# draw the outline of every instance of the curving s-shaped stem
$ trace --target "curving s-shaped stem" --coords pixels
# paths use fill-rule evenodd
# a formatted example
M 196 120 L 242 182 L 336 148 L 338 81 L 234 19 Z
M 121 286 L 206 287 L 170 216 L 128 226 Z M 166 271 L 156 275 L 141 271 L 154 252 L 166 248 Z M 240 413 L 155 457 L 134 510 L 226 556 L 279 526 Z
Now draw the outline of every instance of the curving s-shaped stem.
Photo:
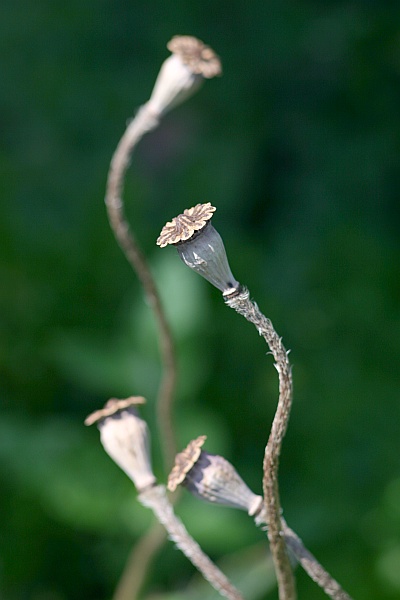
M 282 531 L 281 510 L 278 483 L 278 477 L 279 459 L 283 438 L 286 432 L 292 403 L 292 379 L 291 368 L 287 352 L 280 338 L 276 332 L 270 320 L 263 315 L 256 304 L 250 300 L 249 291 L 245 288 L 241 288 L 238 293 L 223 296 L 226 304 L 244 317 L 256 327 L 260 335 L 264 337 L 274 358 L 279 377 L 279 398 L 268 441 L 265 450 L 263 465 L 264 474 L 263 479 L 263 493 L 268 525 L 268 537 L 277 577 L 280 600 L 295 600 L 296 596 L 295 582 Z
M 172 336 L 162 303 L 152 275 L 145 258 L 125 217 L 122 197 L 125 174 L 128 167 L 133 150 L 144 134 L 157 126 L 158 120 L 145 104 L 129 124 L 118 144 L 112 159 L 108 175 L 105 201 L 107 208 L 110 225 L 121 248 L 137 275 L 143 287 L 148 302 L 154 313 L 158 326 L 161 357 L 163 368 L 163 372 L 158 394 L 157 410 L 158 414 L 158 423 L 164 452 L 163 454 L 167 470 L 173 462 L 176 451 L 175 435 L 172 423 L 172 405 L 177 376 L 177 371 L 175 350 Z
M 221 61 L 211 48 L 193 36 L 174 36 L 167 45 L 172 54 L 166 59 L 162 65 L 149 100 L 140 110 L 128 126 L 119 143 L 112 159 L 107 180 L 106 202 L 110 224 L 118 242 L 141 282 L 150 305 L 155 315 L 158 325 L 163 367 L 163 375 L 159 390 L 157 406 L 159 427 L 162 441 L 164 459 L 168 470 L 173 463 L 176 452 L 176 445 L 171 413 L 173 393 L 175 388 L 177 368 L 174 347 L 169 327 L 155 283 L 145 259 L 125 218 L 122 197 L 124 178 L 133 150 L 144 134 L 157 126 L 161 117 L 192 95 L 201 85 L 205 79 L 209 79 L 222 74 Z

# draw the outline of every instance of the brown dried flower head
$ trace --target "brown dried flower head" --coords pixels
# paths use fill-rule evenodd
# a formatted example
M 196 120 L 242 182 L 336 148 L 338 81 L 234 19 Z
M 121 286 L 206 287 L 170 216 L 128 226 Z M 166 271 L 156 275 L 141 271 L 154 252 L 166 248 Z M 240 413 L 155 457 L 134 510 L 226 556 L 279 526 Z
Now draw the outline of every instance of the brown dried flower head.
M 121 410 L 133 405 L 140 405 L 145 404 L 146 401 L 144 397 L 138 396 L 134 396 L 124 399 L 119 399 L 113 398 L 108 400 L 103 408 L 93 412 L 85 419 L 84 424 L 89 426 L 100 420 L 112 415 L 116 413 Z
M 173 53 L 179 56 L 184 64 L 188 66 L 194 74 L 201 75 L 205 78 L 209 79 L 222 74 L 222 69 L 220 59 L 210 47 L 206 45 L 200 40 L 192 36 L 174 36 L 167 45 L 167 48 Z
M 231 272 L 222 239 L 211 223 L 211 219 L 216 209 L 209 203 L 197 205 L 186 210 L 164 226 L 157 240 L 159 246 L 164 247 L 170 244 L 175 246 L 182 261 L 190 268 L 206 279 L 226 296 L 238 292 L 240 285 Z
M 185 209 L 183 213 L 174 218 L 164 226 L 157 240 L 157 244 L 162 248 L 170 244 L 174 245 L 188 240 L 197 232 L 204 228 L 211 218 L 216 209 L 209 202 L 205 204 L 199 204 L 189 209 Z
M 176 455 L 175 463 L 168 478 L 168 490 L 172 492 L 176 490 L 177 486 L 183 482 L 187 473 L 191 470 L 193 466 L 199 458 L 201 453 L 201 449 L 208 436 L 203 435 L 193 440 L 192 440 L 184 450 Z

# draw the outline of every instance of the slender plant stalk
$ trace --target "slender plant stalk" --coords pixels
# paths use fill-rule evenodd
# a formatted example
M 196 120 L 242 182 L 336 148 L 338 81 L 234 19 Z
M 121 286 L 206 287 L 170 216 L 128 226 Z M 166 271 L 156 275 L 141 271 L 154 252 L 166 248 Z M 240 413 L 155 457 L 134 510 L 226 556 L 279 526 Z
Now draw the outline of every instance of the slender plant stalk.
M 233 297 L 226 296 L 225 301 L 227 305 L 243 316 L 256 327 L 260 335 L 264 337 L 274 358 L 279 377 L 279 398 L 268 441 L 265 450 L 263 465 L 263 491 L 268 527 L 268 537 L 276 572 L 280 600 L 295 600 L 296 596 L 295 581 L 286 548 L 285 539 L 282 533 L 281 509 L 278 485 L 278 476 L 279 460 L 283 438 L 286 431 L 292 403 L 292 379 L 291 368 L 287 352 L 283 345 L 270 320 L 262 314 L 255 303 L 250 300 L 248 289 L 243 288 Z
M 137 600 L 139 593 L 149 569 L 151 563 L 156 553 L 165 541 L 165 530 L 157 521 L 153 526 L 138 542 L 133 548 L 128 559 L 113 596 L 113 600 Z
M 329 597 L 333 600 L 353 600 L 342 588 L 339 584 L 322 566 L 308 549 L 304 545 L 302 541 L 299 537 L 287 524 L 283 517 L 281 517 L 282 528 L 287 547 L 289 548 L 300 564 L 313 581 L 318 584 Z
M 302 566 L 304 570 L 317 585 L 333 600 L 353 600 L 343 589 L 340 585 L 318 561 L 306 547 L 301 539 L 288 525 L 285 519 L 281 515 L 282 532 L 286 543 L 286 547 L 290 550 L 293 566 L 293 559 Z M 258 511 L 254 518 L 255 523 L 258 527 L 267 524 L 266 510 L 264 505 L 259 513 Z
M 233 586 L 227 578 L 201 549 L 197 542 L 190 536 L 183 524 L 175 514 L 172 505 L 167 497 L 165 487 L 161 485 L 157 485 L 141 492 L 138 498 L 143 505 L 153 510 L 154 514 L 167 531 L 170 538 L 200 572 L 203 576 L 221 595 L 230 600 L 244 600 L 239 591 Z
M 161 358 L 163 366 L 163 372 L 158 393 L 157 405 L 158 421 L 165 465 L 167 472 L 173 462 L 177 450 L 172 419 L 172 405 L 177 376 L 176 358 L 174 345 L 170 329 L 161 300 L 152 275 L 145 258 L 125 217 L 123 199 L 123 190 L 125 174 L 130 162 L 131 155 L 135 147 L 144 134 L 157 126 L 158 121 L 145 104 L 127 127 L 113 155 L 108 175 L 105 203 L 106 203 L 110 225 L 118 242 L 126 257 L 136 273 L 142 285 L 149 303 L 154 313 L 158 327 Z

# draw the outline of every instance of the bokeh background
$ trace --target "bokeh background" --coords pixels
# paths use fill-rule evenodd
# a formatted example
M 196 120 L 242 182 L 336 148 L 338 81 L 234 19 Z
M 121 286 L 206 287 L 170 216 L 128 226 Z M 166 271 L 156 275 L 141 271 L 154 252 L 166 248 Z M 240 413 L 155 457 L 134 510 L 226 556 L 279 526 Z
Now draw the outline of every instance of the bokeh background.
M 174 417 L 181 448 L 194 436 L 208 434 L 207 449 L 230 459 L 253 490 L 260 494 L 262 456 L 277 398 L 277 376 L 265 344 L 251 325 L 226 308 L 218 291 L 183 266 L 173 249 L 160 250 L 154 243 L 164 222 L 195 203 L 211 201 L 218 208 L 214 223 L 224 238 L 232 268 L 283 337 L 294 366 L 295 402 L 281 461 L 281 495 L 287 521 L 351 595 L 360 600 L 388 600 L 400 597 L 400 481 L 399 458 L 400 389 L 399 170 L 400 146 L 400 8 L 397 2 L 288 0 L 189 2 L 3 0 L 0 5 L 0 281 L 0 597 L 5 600 L 71 600 L 112 598 L 132 548 L 152 523 L 151 515 L 137 503 L 134 487 L 103 451 L 96 428 L 84 428 L 83 418 L 112 396 L 145 395 L 149 401 L 143 412 L 152 430 L 154 468 L 160 481 L 165 481 L 153 407 L 161 372 L 154 322 L 137 281 L 109 230 L 103 199 L 109 160 L 127 121 L 148 98 L 161 62 L 167 57 L 166 42 L 175 34 L 193 34 L 210 44 L 223 57 L 224 77 L 206 83 L 198 94 L 166 117 L 159 129 L 145 137 L 134 156 L 125 185 L 128 216 L 154 271 L 170 318 L 179 354 L 180 377 Z M 277 598 L 264 536 L 244 513 L 201 504 L 184 493 L 177 510 L 191 532 L 209 554 L 224 566 L 249 599 Z M 169 543 L 157 554 L 142 591 L 141 598 L 215 598 L 207 586 L 201 588 L 190 564 Z M 298 569 L 299 597 L 315 600 L 326 596 Z

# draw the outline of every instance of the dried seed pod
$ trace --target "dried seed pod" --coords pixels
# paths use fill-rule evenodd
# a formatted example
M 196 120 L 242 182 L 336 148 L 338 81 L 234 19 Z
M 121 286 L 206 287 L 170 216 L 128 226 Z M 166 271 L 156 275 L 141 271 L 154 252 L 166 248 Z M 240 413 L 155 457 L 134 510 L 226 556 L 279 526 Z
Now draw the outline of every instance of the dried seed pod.
M 173 492 L 180 483 L 194 495 L 205 501 L 244 510 L 251 516 L 258 514 L 263 505 L 262 497 L 255 494 L 251 491 L 238 474 L 234 467 L 225 459 L 221 456 L 209 453 L 201 449 L 207 436 L 201 436 L 190 442 L 186 448 L 176 456 L 175 463 L 168 479 L 168 489 Z
M 158 118 L 185 100 L 197 90 L 204 81 L 222 73 L 220 60 L 213 50 L 194 37 L 190 36 L 175 36 L 167 45 L 168 49 L 173 53 L 166 59 L 162 65 L 149 101 L 146 105 L 147 109 Z
M 124 400 L 112 399 L 108 401 L 103 409 L 96 411 L 87 417 L 84 424 L 89 425 L 96 422 L 100 433 L 101 441 L 105 450 L 114 461 L 130 478 L 134 483 L 139 492 L 156 484 L 156 479 L 152 471 L 149 444 L 149 434 L 146 422 L 140 418 L 136 406 L 145 403 L 144 397 L 131 397 Z
M 222 74 L 222 69 L 220 59 L 212 49 L 201 41 L 194 37 L 185 35 L 186 36 L 174 36 L 167 45 L 167 48 L 173 53 L 179 56 L 185 64 L 189 66 L 193 73 L 201 75 L 206 78 L 212 78 Z
M 144 397 L 138 396 L 132 396 L 125 399 L 120 399 L 112 398 L 107 401 L 103 409 L 100 409 L 92 413 L 85 419 L 84 424 L 88 426 L 96 422 L 121 410 L 130 406 L 140 405 L 145 404 L 146 401 Z
M 211 219 L 216 209 L 209 203 L 197 205 L 186 210 L 164 226 L 156 243 L 162 248 L 169 244 L 176 246 L 179 255 L 184 263 L 206 279 L 226 295 L 231 295 L 239 291 L 240 285 L 231 272 L 222 239 L 211 223 Z
M 168 490 L 172 492 L 185 480 L 186 475 L 192 468 L 200 456 L 201 452 L 201 448 L 208 436 L 203 435 L 190 442 L 184 450 L 176 455 L 174 466 L 168 478 Z
M 175 245 L 189 240 L 195 236 L 195 234 L 203 229 L 211 219 L 216 209 L 209 203 L 204 204 L 199 204 L 189 209 L 185 209 L 183 213 L 174 218 L 164 226 L 157 240 L 157 245 L 164 247 L 168 245 Z

